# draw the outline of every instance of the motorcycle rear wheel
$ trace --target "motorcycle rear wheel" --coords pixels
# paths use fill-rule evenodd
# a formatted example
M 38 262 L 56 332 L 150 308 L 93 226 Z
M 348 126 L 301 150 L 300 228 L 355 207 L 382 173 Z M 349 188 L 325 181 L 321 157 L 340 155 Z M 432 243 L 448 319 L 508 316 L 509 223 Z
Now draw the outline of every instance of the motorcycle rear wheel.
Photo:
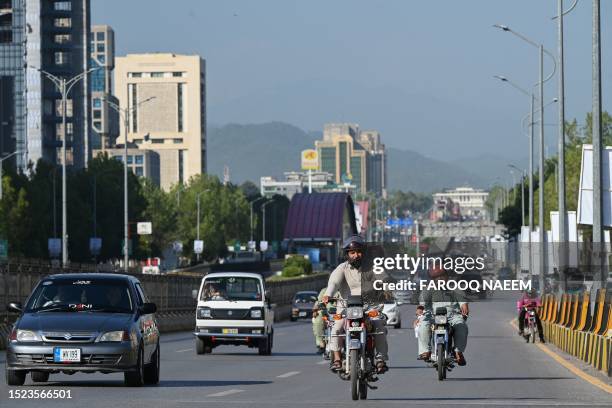
M 446 372 L 445 355 L 444 344 L 441 343 L 437 345 L 437 362 L 438 380 L 441 381 L 446 377 Z
M 350 363 L 351 392 L 352 400 L 359 400 L 359 388 L 360 384 L 359 377 L 359 357 L 357 348 L 350 351 L 349 357 Z

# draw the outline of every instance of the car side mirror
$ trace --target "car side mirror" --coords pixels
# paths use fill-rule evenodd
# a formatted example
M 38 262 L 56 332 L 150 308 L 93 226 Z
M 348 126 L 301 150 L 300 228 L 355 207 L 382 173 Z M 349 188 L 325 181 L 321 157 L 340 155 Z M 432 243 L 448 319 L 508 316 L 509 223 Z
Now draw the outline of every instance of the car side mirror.
M 192 297 L 195 301 L 197 299 L 198 295 L 198 291 L 197 289 L 193 289 L 192 292 Z
M 7 311 L 12 312 L 22 313 L 22 306 L 21 302 L 12 302 L 7 305 Z
M 156 312 L 157 311 L 156 304 L 154 303 L 144 303 L 140 308 L 140 312 L 143 314 L 151 314 Z

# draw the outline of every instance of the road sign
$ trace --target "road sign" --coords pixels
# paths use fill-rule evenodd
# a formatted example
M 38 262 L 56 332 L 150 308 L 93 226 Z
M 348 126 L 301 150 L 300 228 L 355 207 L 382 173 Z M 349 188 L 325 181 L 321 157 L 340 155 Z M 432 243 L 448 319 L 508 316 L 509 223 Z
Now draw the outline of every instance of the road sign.
M 251 250 L 255 250 L 256 248 L 256 241 L 248 241 L 248 249 Z
M 268 242 L 266 241 L 260 241 L 260 250 L 263 252 L 267 251 L 268 247 Z
M 8 241 L 6 240 L 0 240 L 0 260 L 7 260 L 8 258 Z
M 137 233 L 140 235 L 148 235 L 152 234 L 152 223 L 150 222 L 138 222 L 137 225 Z
M 90 252 L 92 255 L 97 256 L 100 254 L 102 245 L 102 239 L 97 237 L 92 237 L 89 242 L 89 246 Z
M 133 250 L 132 239 L 128 239 L 128 255 L 131 256 L 133 252 Z M 122 240 L 121 245 L 121 251 L 122 255 L 125 255 L 125 240 Z
M 318 152 L 313 149 L 306 149 L 301 152 L 301 166 L 302 170 L 318 170 Z
M 234 245 L 234 250 L 235 252 L 239 252 L 241 249 L 241 245 L 240 241 L 236 241 Z
M 177 253 L 178 253 L 182 252 L 183 248 L 183 243 L 180 241 L 176 241 L 174 242 L 173 243 L 173 251 Z
M 578 201 L 577 212 L 577 223 L 585 225 L 593 225 L 593 146 L 584 144 L 582 147 L 582 158 L 580 176 Z M 602 225 L 608 227 L 612 227 L 612 187 L 610 174 L 612 170 L 612 147 L 607 146 L 603 149 L 601 161 L 602 174 L 601 197 L 602 203 L 601 208 L 603 221 Z
M 49 238 L 48 241 L 48 249 L 50 258 L 58 258 L 61 253 L 61 239 L 59 238 Z
M 194 240 L 194 253 L 198 254 L 202 254 L 204 245 L 203 240 Z

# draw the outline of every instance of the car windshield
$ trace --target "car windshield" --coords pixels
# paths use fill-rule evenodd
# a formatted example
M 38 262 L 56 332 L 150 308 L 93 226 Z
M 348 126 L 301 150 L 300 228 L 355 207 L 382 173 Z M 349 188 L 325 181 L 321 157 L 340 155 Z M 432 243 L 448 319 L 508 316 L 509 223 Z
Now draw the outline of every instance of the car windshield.
M 99 279 L 57 279 L 42 281 L 30 298 L 26 307 L 26 312 L 98 312 L 121 313 L 131 313 L 133 309 L 131 296 L 127 282 L 121 280 Z
M 200 300 L 207 301 L 221 301 L 226 300 L 230 301 L 241 300 L 262 300 L 262 288 L 259 279 L 246 277 L 235 277 L 219 277 L 206 279 L 201 295 Z
M 296 294 L 294 299 L 294 303 L 313 303 L 317 301 L 317 295 L 312 293 L 300 293 Z

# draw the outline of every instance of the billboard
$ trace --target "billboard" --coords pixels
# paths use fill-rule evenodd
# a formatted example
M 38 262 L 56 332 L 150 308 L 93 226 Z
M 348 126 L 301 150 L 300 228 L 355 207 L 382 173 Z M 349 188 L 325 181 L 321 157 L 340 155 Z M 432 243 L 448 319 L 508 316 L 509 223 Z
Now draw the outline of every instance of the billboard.
M 302 170 L 318 170 L 318 152 L 313 149 L 306 149 L 301 152 L 301 166 Z
M 593 150 L 592 145 L 583 145 L 579 187 L 578 208 L 578 224 L 589 225 L 593 225 Z M 602 169 L 602 208 L 603 226 L 612 227 L 612 194 L 610 182 L 612 169 L 611 167 L 612 147 L 605 147 L 602 153 L 602 159 L 601 163 Z

